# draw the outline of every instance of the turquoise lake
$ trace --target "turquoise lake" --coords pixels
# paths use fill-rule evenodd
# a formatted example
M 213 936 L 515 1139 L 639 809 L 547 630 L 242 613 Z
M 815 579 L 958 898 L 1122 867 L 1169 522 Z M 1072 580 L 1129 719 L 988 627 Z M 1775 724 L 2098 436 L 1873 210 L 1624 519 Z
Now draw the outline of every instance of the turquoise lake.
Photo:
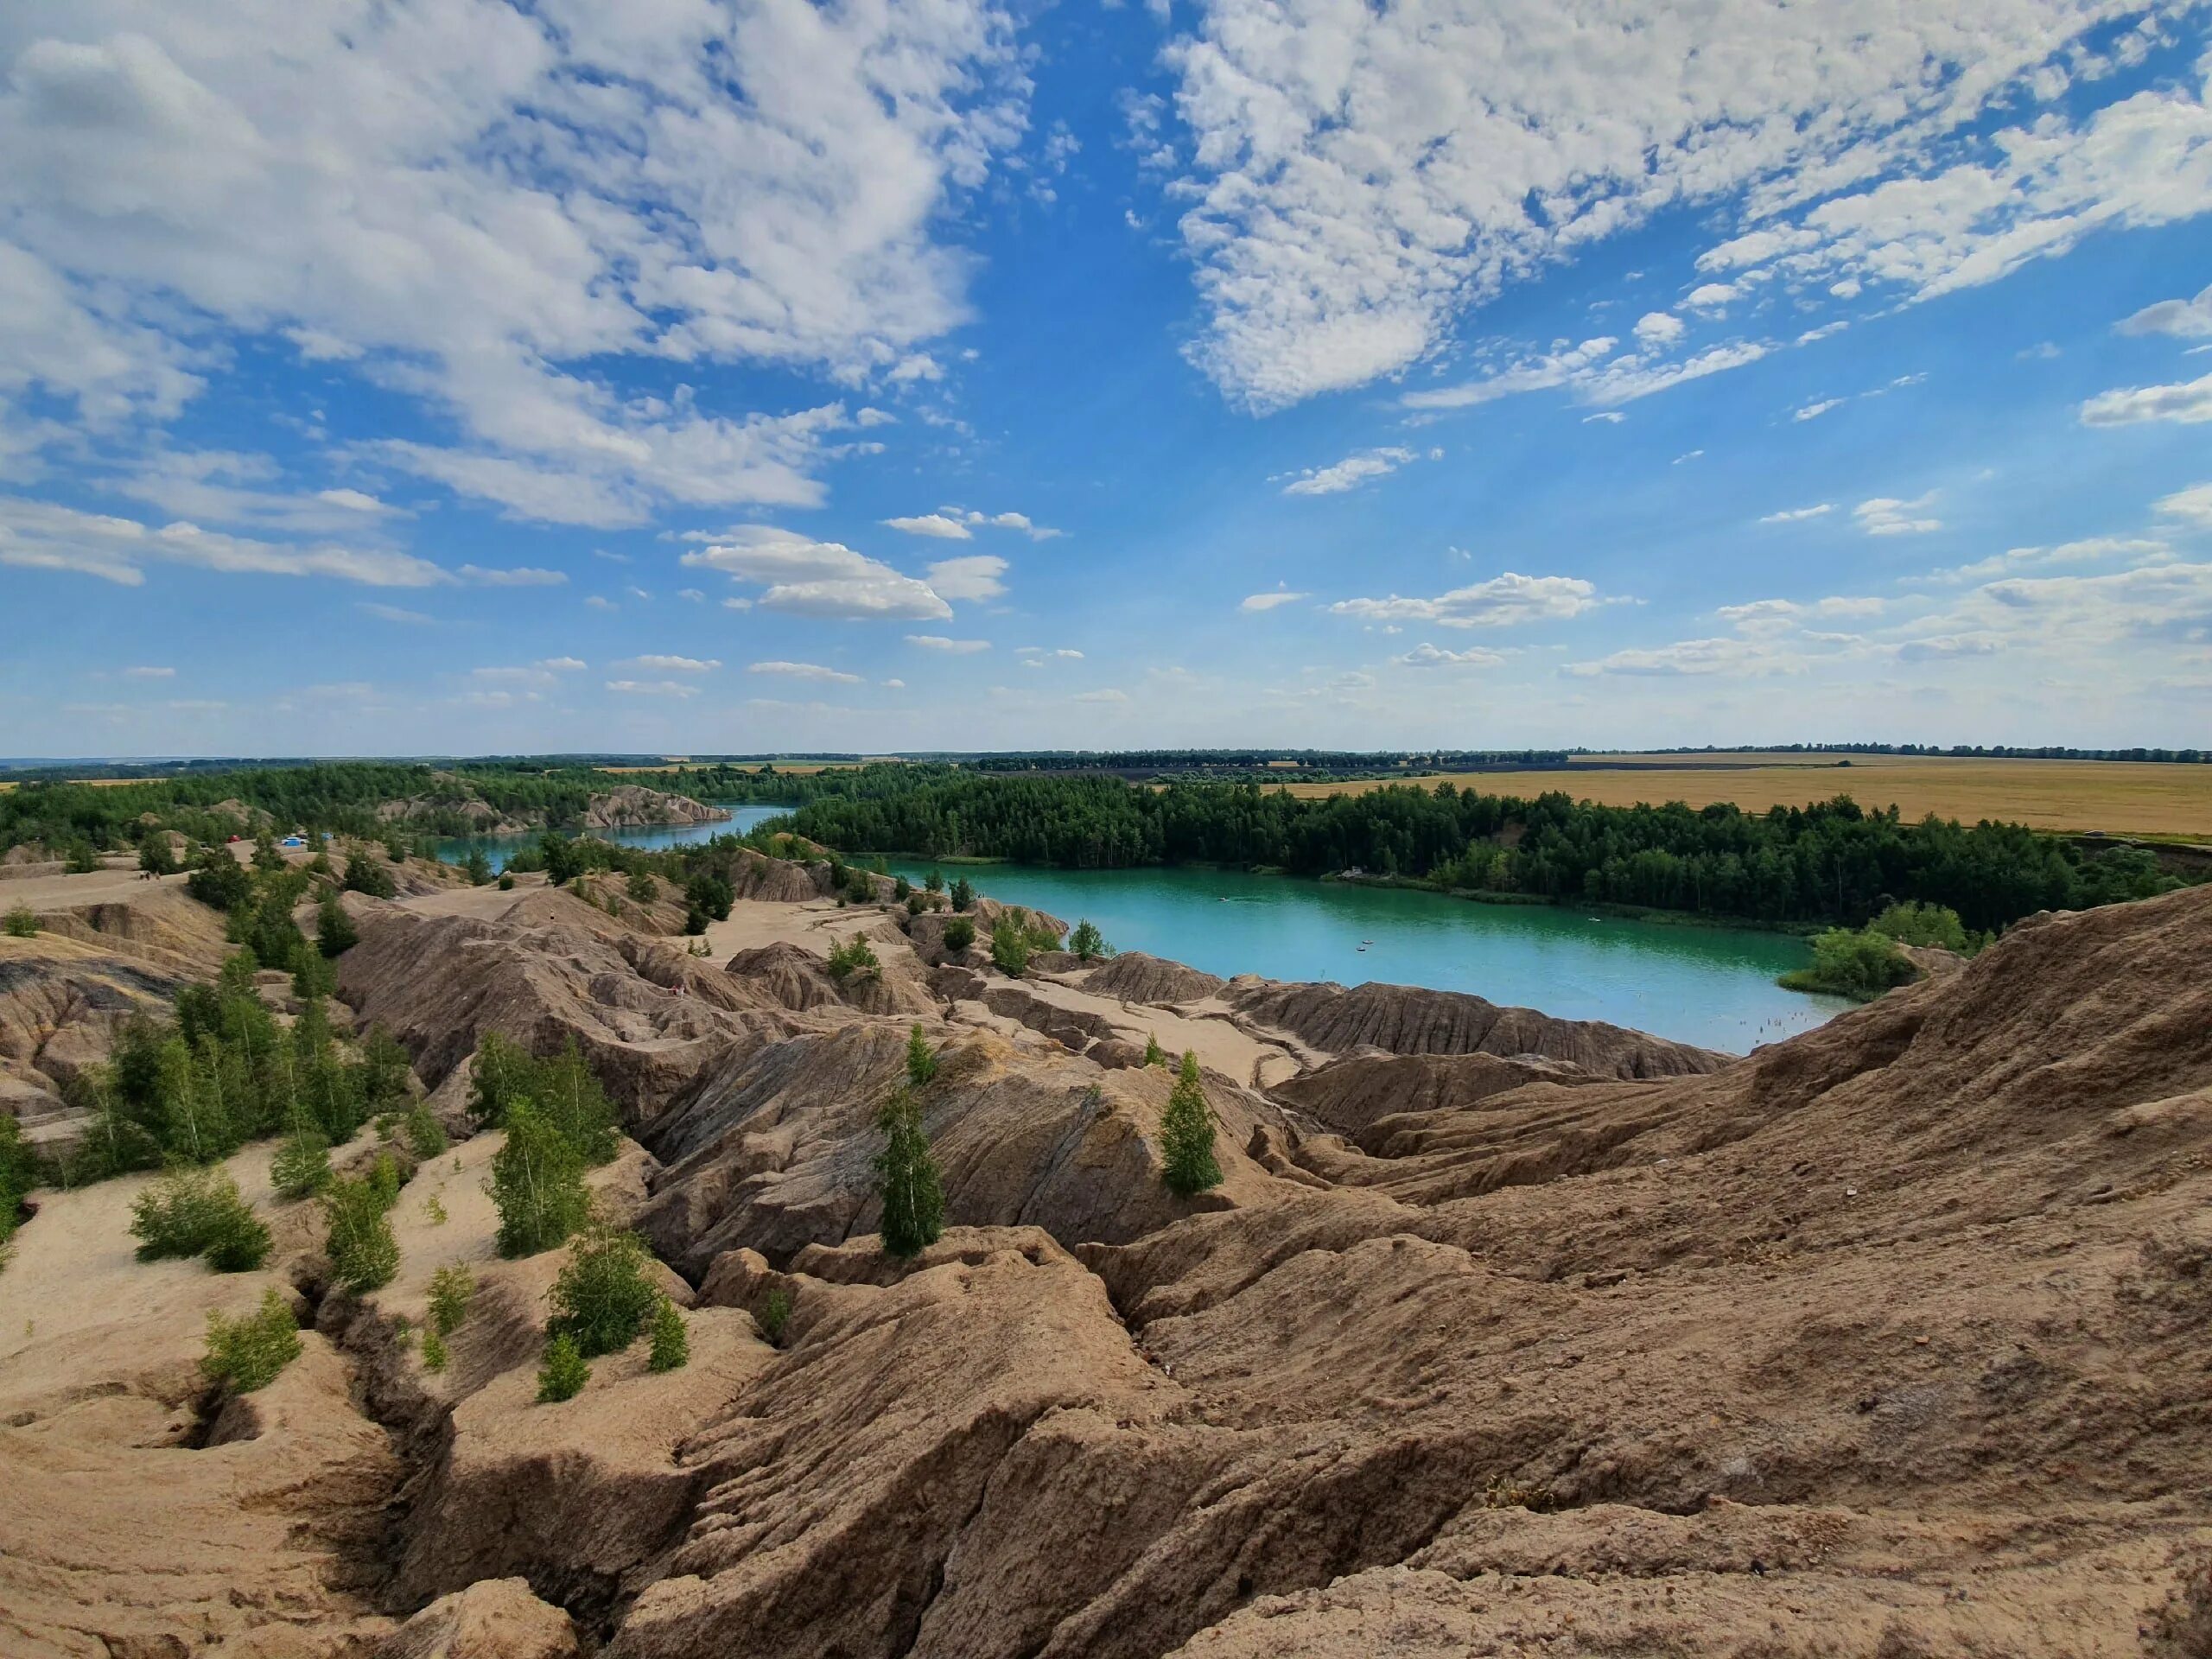
M 1808 947 L 1796 938 L 1754 931 L 1671 925 L 1592 917 L 1572 907 L 1488 906 L 1427 893 L 1209 869 L 1145 869 L 1083 872 L 992 865 L 944 868 L 948 882 L 964 873 L 981 892 L 1004 901 L 1039 908 L 1068 923 L 1089 918 L 1114 947 L 1172 957 L 1219 976 L 1255 971 L 1281 980 L 1376 981 L 1467 992 L 1566 1018 L 1604 1020 L 1738 1054 L 1819 1025 L 1849 1004 L 1782 989 L 1774 976 L 1809 962 Z M 927 864 L 893 860 L 891 869 L 918 881 Z
M 789 807 L 722 803 L 731 817 L 702 824 L 641 827 L 593 832 L 595 837 L 621 845 L 651 850 L 710 839 L 721 834 L 743 834 L 762 821 L 788 813 Z M 444 838 L 438 842 L 438 855 L 444 861 L 457 862 L 465 859 L 472 848 L 483 849 L 494 871 L 502 869 L 510 856 L 537 841 L 537 831 L 519 835 Z
M 1755 931 L 1654 924 L 1596 917 L 1571 907 L 1487 906 L 1426 893 L 1210 869 L 1141 869 L 1080 872 L 1007 865 L 944 867 L 948 882 L 964 873 L 980 891 L 1007 902 L 1039 908 L 1070 923 L 1088 917 L 1115 947 L 1169 957 L 1223 976 L 1253 971 L 1282 980 L 1376 981 L 1467 992 L 1565 1018 L 1601 1020 L 1738 1054 L 1819 1025 L 1848 1004 L 1781 989 L 1775 976 L 1809 961 L 1806 944 L 1793 937 Z M 607 831 L 607 840 L 652 849 L 744 831 L 786 809 L 744 804 L 726 822 Z M 532 836 L 457 839 L 441 842 L 441 855 L 456 861 L 480 845 L 496 868 Z M 889 868 L 918 883 L 930 867 L 918 861 L 892 861 Z

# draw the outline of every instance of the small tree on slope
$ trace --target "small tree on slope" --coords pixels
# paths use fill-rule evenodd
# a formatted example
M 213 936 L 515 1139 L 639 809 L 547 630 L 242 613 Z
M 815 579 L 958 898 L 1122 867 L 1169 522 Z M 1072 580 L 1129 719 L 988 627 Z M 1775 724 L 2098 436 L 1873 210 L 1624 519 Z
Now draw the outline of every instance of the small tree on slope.
M 931 1154 L 918 1109 L 908 1090 L 901 1089 L 887 1102 L 880 1120 L 887 1141 L 876 1162 L 883 1213 L 881 1230 L 886 1249 L 901 1258 L 915 1255 L 942 1236 L 945 1205 L 938 1169 Z
M 1161 1120 L 1161 1148 L 1166 1184 L 1179 1195 L 1188 1196 L 1218 1185 L 1224 1178 L 1214 1155 L 1215 1128 L 1204 1093 L 1194 1052 L 1185 1050 L 1179 1071 Z

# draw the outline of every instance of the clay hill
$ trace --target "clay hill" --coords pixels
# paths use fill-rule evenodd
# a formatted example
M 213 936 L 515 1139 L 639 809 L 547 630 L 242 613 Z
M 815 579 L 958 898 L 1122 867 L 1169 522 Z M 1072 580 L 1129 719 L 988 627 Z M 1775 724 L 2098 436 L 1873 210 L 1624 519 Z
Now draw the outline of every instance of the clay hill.
M 892 909 L 836 904 L 818 872 L 766 860 L 700 959 L 658 901 L 623 918 L 540 885 L 349 900 L 361 942 L 340 960 L 343 1000 L 398 1034 L 451 1123 L 482 1037 L 576 1041 L 621 1101 L 633 1145 L 595 1177 L 607 1211 L 642 1230 L 690 1325 L 690 1363 L 655 1375 L 639 1348 L 600 1360 L 575 1399 L 533 1403 L 549 1287 L 563 1253 L 501 1262 L 482 1181 L 499 1135 L 461 1139 L 402 1192 L 399 1279 L 367 1300 L 327 1289 L 313 1208 L 273 1197 L 264 1147 L 232 1161 L 279 1246 L 261 1274 L 131 1261 L 124 1225 L 137 1178 L 36 1198 L 0 1291 L 0 1651 L 18 1655 L 681 1659 L 1558 1656 L 2182 1656 L 2212 1654 L 2212 888 L 2022 924 L 1977 959 L 1742 1059 L 1440 993 L 1220 980 L 1148 958 L 1005 976 Z M 893 1260 L 876 1237 L 875 1116 L 918 1022 L 940 1061 L 919 1097 L 953 1224 L 918 1259 Z M 296 1306 L 306 1351 L 264 1391 L 226 1402 L 193 1373 L 206 1311 L 250 1308 L 272 1284 Z M 1171 1076 L 1142 1062 L 1146 1039 L 1199 1055 L 1224 1180 L 1190 1200 L 1164 1187 L 1157 1145 Z M 461 1262 L 480 1287 L 441 1375 L 416 1352 L 432 1272 Z M 859 934 L 880 968 L 837 977 L 829 949 Z

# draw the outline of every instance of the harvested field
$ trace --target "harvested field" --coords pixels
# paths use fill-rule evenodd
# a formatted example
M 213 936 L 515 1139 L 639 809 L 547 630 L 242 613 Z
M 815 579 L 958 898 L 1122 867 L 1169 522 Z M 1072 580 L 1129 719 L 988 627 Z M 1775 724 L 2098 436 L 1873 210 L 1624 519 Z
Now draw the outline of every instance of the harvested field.
M 1873 755 L 1840 757 L 1783 753 L 1738 752 L 1688 755 L 1627 754 L 1582 757 L 1566 767 L 1524 771 L 1489 771 L 1405 780 L 1431 786 L 1446 781 L 1488 793 L 1529 796 L 1556 790 L 1607 806 L 1681 800 L 1694 807 L 1726 801 L 1754 812 L 1849 794 L 1864 807 L 1897 805 L 1909 819 L 1933 813 L 1969 823 L 1991 817 L 2049 830 L 2189 839 L 2212 837 L 2212 765 Z M 1383 787 L 1392 779 L 1287 785 L 1292 794 L 1315 798 Z

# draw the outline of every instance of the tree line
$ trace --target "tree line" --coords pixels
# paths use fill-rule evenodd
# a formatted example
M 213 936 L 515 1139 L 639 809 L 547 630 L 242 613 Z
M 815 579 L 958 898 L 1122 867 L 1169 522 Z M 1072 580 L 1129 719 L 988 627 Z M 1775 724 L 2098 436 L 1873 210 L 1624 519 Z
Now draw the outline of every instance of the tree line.
M 1087 776 L 988 777 L 953 769 L 874 766 L 794 780 L 804 796 L 788 827 L 844 852 L 991 857 L 1074 869 L 1211 862 L 1317 876 L 1356 871 L 1487 896 L 1639 906 L 1785 925 L 1859 926 L 1894 901 L 1943 905 L 1976 931 L 1995 931 L 2040 909 L 2075 908 L 2149 896 L 2182 884 L 2141 849 L 2088 849 L 2017 824 L 1903 819 L 1895 808 L 1867 810 L 1848 797 L 1751 814 L 1730 804 L 1604 806 L 1551 791 L 1532 798 L 1409 785 L 1313 799 L 1247 784 L 1177 783 L 1153 789 Z

